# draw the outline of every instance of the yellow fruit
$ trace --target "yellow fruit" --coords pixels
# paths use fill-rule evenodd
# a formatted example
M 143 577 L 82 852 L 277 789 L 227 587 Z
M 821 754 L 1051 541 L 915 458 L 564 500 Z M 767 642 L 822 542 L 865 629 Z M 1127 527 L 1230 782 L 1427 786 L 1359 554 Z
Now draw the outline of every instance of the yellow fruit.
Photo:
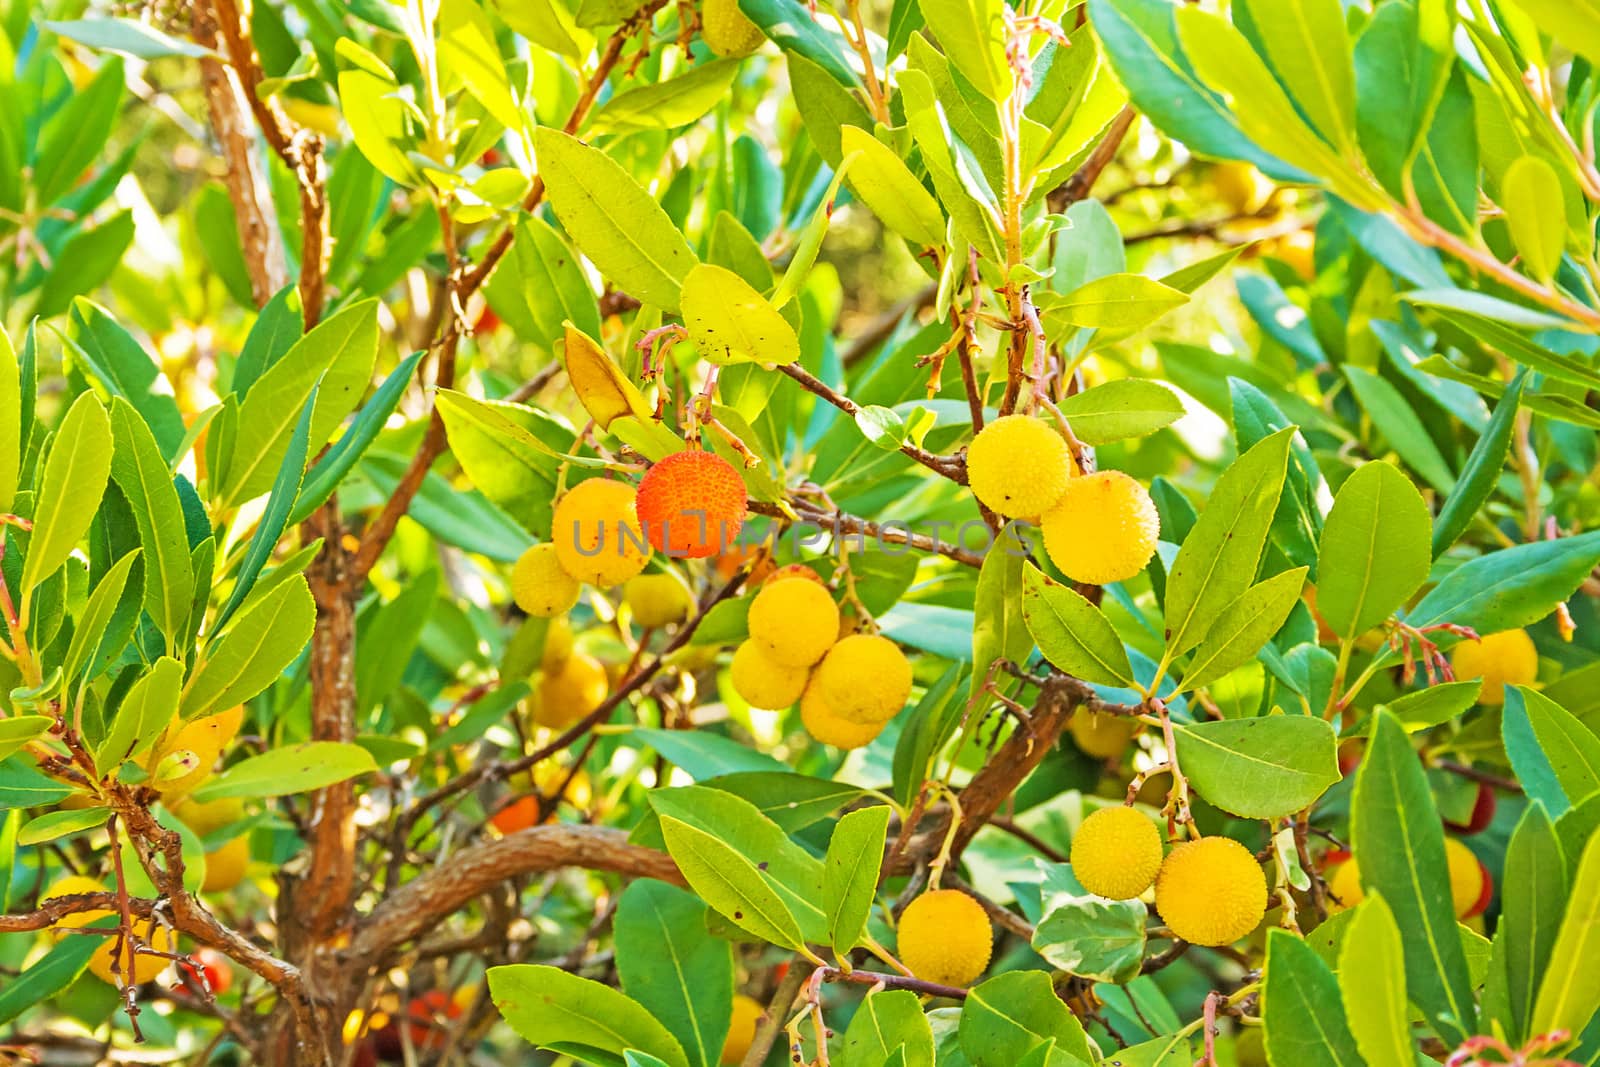
M 242 723 L 244 708 L 240 705 L 217 714 L 185 723 L 180 726 L 170 727 L 146 758 L 145 769 L 153 775 L 163 760 L 171 754 L 183 751 L 191 752 L 197 760 L 194 769 L 170 781 L 152 783 L 167 798 L 176 798 L 189 792 L 211 775 L 214 767 L 223 750 L 235 737 Z
M 1223 946 L 1246 936 L 1262 921 L 1267 903 L 1267 885 L 1261 867 L 1248 849 L 1228 837 L 1205 837 L 1175 846 L 1162 863 L 1156 882 L 1156 910 L 1175 936 L 1199 946 Z
M 1360 881 L 1359 869 L 1354 859 L 1348 859 L 1337 865 L 1327 880 L 1327 887 L 1330 898 L 1329 905 L 1329 912 L 1338 912 L 1354 906 L 1364 900 L 1364 893 Z
M 882 732 L 883 724 L 862 724 L 851 721 L 839 715 L 829 707 L 815 685 L 809 685 L 801 698 L 802 722 L 808 732 L 817 740 L 841 749 L 855 749 L 869 744 Z
M 734 994 L 730 1027 L 720 1057 L 720 1063 L 734 1067 L 742 1062 L 754 1040 L 757 1027 L 765 1009 L 759 1002 L 744 993 Z
M 982 974 L 990 960 L 993 935 L 990 922 L 982 907 L 969 895 L 953 888 L 924 892 L 906 908 L 900 920 L 898 935 L 899 960 L 920 980 L 951 986 L 967 986 Z
M 167 966 L 169 961 L 162 957 L 133 953 L 133 945 L 123 944 L 121 953 L 117 953 L 118 939 L 114 936 L 107 936 L 89 959 L 88 969 L 104 982 L 119 985 L 118 974 L 113 973 L 113 965 L 118 963 L 122 975 L 132 977 L 129 984 L 138 985 L 154 980 Z M 107 892 L 107 887 L 87 877 L 72 876 L 60 880 L 46 892 L 43 899 L 86 893 Z M 172 951 L 172 940 L 168 931 L 153 920 L 134 919 L 135 934 L 151 948 L 164 952 Z M 75 929 L 86 927 L 114 913 L 108 909 L 76 913 L 62 918 L 57 926 Z
M 1137 719 L 1127 716 L 1112 715 L 1081 710 L 1074 714 L 1068 725 L 1069 734 L 1078 748 L 1088 755 L 1103 760 L 1114 759 L 1120 757 L 1140 725 Z
M 250 859 L 249 835 L 242 835 L 231 840 L 216 850 L 206 853 L 206 874 L 201 888 L 203 892 L 211 893 L 230 891 L 243 881 Z
M 905 706 L 912 684 L 912 669 L 905 655 L 893 641 L 878 635 L 854 634 L 841 639 L 826 653 L 817 669 L 813 684 L 835 713 L 853 722 L 879 726 L 892 718 Z
M 560 798 L 578 809 L 588 809 L 593 797 L 591 783 L 585 771 L 580 767 L 574 772 L 567 766 L 554 759 L 548 759 L 536 764 L 532 771 L 531 782 L 541 795 L 552 795 L 571 774 L 571 779 Z
M 1464 919 L 1481 911 L 1480 902 L 1486 906 L 1489 887 L 1486 883 L 1486 874 L 1476 855 L 1464 844 L 1455 838 L 1447 837 L 1445 843 L 1453 909 L 1458 918 Z
M 553 729 L 563 729 L 572 725 L 601 705 L 609 694 L 610 684 L 604 665 L 589 655 L 579 652 L 573 654 L 558 668 L 539 672 L 539 680 L 527 702 L 528 711 L 535 724 Z
M 766 38 L 760 28 L 743 14 L 736 0 L 704 0 L 701 8 L 702 36 L 708 47 L 718 56 L 737 57 L 748 55 L 758 49 Z
M 1143 570 L 1155 552 L 1159 531 L 1159 517 L 1154 504 L 1144 487 L 1121 471 L 1103 471 L 1070 480 L 1065 493 L 1041 520 L 1046 550 L 1053 563 L 1073 581 L 1102 585 L 1132 578 Z
M 689 589 L 676 574 L 664 573 L 642 574 L 628 580 L 624 588 L 624 598 L 637 625 L 651 629 L 672 625 L 684 621 L 693 606 L 693 598 Z
M 1308 282 L 1315 278 L 1315 235 L 1309 230 L 1298 230 L 1281 236 L 1275 243 L 1271 253 L 1290 266 L 1298 274 Z
M 809 676 L 807 669 L 783 666 L 772 661 L 759 645 L 749 639 L 737 646 L 730 667 L 730 683 L 739 696 L 753 707 L 770 710 L 777 710 L 792 706 L 804 694 Z
M 548 618 L 567 612 L 575 606 L 581 592 L 581 584 L 563 569 L 555 544 L 547 543 L 532 546 L 519 557 L 513 568 L 510 585 L 514 601 L 524 611 L 531 615 Z
M 748 630 L 750 637 L 772 661 L 790 667 L 808 667 L 820 660 L 834 644 L 839 631 L 840 619 L 838 608 L 827 589 L 818 582 L 795 578 L 765 584 L 751 603 L 748 616 Z
M 1538 653 L 1526 630 L 1516 629 L 1489 634 L 1477 640 L 1461 641 L 1451 652 L 1452 671 L 1458 680 L 1483 679 L 1479 702 L 1486 705 L 1504 704 L 1504 691 L 1506 685 L 1529 685 L 1537 679 Z
M 201 803 L 185 799 L 169 807 L 173 814 L 200 837 L 205 837 L 244 818 L 245 808 L 243 800 L 238 798 L 226 798 L 210 802 Z
M 556 504 L 552 524 L 552 540 L 561 566 L 572 578 L 603 588 L 615 586 L 640 573 L 649 561 L 650 546 L 636 512 L 636 489 L 622 482 L 594 477 L 570 489 Z
M 551 619 L 545 632 L 544 642 L 541 654 L 541 666 L 546 671 L 558 669 L 565 663 L 572 654 L 574 646 L 574 636 L 569 622 L 565 616 L 557 616 Z
M 1274 184 L 1249 163 L 1229 161 L 1217 164 L 1212 171 L 1212 179 L 1218 198 L 1236 215 L 1256 214 L 1263 207 L 1274 192 Z
M 1043 421 L 1030 415 L 1009 415 L 986 424 L 973 440 L 967 451 L 967 473 L 971 490 L 988 509 L 1006 518 L 1036 517 L 1057 504 L 1077 470 L 1064 436 Z
M 1163 859 L 1163 848 L 1160 832 L 1149 817 L 1130 807 L 1115 806 L 1096 810 L 1083 821 L 1071 842 L 1071 867 L 1079 882 L 1091 893 L 1114 900 L 1124 900 L 1139 896 L 1153 884 Z

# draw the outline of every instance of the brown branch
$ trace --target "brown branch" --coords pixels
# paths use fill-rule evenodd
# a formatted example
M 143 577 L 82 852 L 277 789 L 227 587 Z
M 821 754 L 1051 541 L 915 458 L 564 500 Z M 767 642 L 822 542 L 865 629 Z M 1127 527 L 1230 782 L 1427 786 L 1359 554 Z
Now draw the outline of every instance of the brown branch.
M 836 407 L 853 418 L 861 409 L 856 403 L 815 377 L 797 363 L 779 365 L 778 369 L 810 392 Z M 946 456 L 927 451 L 907 442 L 901 445 L 898 450 L 923 466 L 961 485 L 967 485 L 966 462 L 964 456 Z
M 979 553 L 931 536 L 880 524 L 842 511 L 823 510 L 802 500 L 791 500 L 791 506 L 801 520 L 833 535 L 856 536 L 885 543 L 900 544 L 922 551 L 931 552 L 971 567 L 981 567 L 983 556 Z M 752 501 L 748 506 L 751 512 L 775 518 L 789 518 L 788 514 L 776 505 Z
M 69 915 L 92 911 L 114 911 L 120 907 L 119 894 L 112 892 L 96 892 L 54 896 L 38 905 L 34 910 L 26 913 L 0 915 L 0 933 L 32 932 L 52 928 Z M 132 914 L 140 918 L 150 918 L 155 902 L 136 898 L 128 898 Z
M 1087 198 L 1101 175 L 1115 157 L 1138 112 L 1128 104 L 1112 120 L 1101 139 L 1088 158 L 1068 180 L 1048 193 L 1046 199 L 1048 210 L 1058 215 L 1075 203 Z
M 357 930 L 344 957 L 356 975 L 382 963 L 391 950 L 418 937 L 477 896 L 508 879 L 525 874 L 574 866 L 684 884 L 673 860 L 662 852 L 629 844 L 625 831 L 593 826 L 555 824 L 518 831 L 496 840 L 477 843 L 450 856 L 445 862 L 406 884 L 379 905 Z
M 751 1044 L 741 1062 L 740 1067 L 761 1067 L 765 1062 L 774 1042 L 787 1020 L 799 995 L 809 976 L 804 957 L 797 955 L 788 963 L 788 969 L 759 1021 Z

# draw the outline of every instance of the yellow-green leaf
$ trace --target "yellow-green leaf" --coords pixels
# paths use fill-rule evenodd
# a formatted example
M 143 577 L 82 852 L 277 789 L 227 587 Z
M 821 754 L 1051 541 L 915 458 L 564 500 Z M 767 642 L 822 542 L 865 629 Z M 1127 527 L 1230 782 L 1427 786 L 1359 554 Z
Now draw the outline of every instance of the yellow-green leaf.
M 26 612 L 26 601 L 33 588 L 63 565 L 81 538 L 87 533 L 102 496 L 110 470 L 113 442 L 109 418 L 96 394 L 86 391 L 77 397 L 60 424 L 34 495 L 33 527 L 17 596 L 20 610 Z
M 1518 159 L 1507 168 L 1501 183 L 1501 205 L 1517 251 L 1535 276 L 1547 282 L 1552 278 L 1561 261 L 1565 237 L 1565 218 L 1561 180 L 1552 166 L 1539 156 L 1527 155 Z
M 682 315 L 691 339 L 706 360 L 723 365 L 745 362 L 788 364 L 800 359 L 800 345 L 793 328 L 775 307 L 734 272 L 714 265 L 700 264 L 692 269 L 684 281 L 682 295 Z
M 896 153 L 863 129 L 848 125 L 841 128 L 841 148 L 846 157 L 857 152 L 860 156 L 852 166 L 847 180 L 851 188 L 884 224 L 918 247 L 942 245 L 945 234 L 944 217 L 937 202 L 915 177 Z
M 1380 894 L 1373 893 L 1358 906 L 1345 934 L 1339 960 L 1338 980 L 1348 1025 L 1363 1056 L 1368 1063 L 1408 1064 L 1414 1060 L 1406 993 L 1403 948 L 1399 929 L 1392 912 Z

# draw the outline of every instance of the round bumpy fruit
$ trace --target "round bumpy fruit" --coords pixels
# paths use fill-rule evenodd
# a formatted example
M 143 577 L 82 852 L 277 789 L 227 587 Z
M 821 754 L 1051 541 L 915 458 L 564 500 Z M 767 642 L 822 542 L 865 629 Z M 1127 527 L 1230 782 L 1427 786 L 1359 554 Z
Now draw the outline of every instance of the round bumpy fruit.
M 1065 438 L 1042 420 L 1026 415 L 1008 415 L 989 423 L 977 434 L 967 451 L 967 473 L 971 490 L 988 509 L 1006 518 L 1031 518 L 1041 514 L 1057 504 L 1077 470 Z
M 653 465 L 641 480 L 637 497 L 637 513 L 653 547 L 675 558 L 704 558 L 716 555 L 735 543 L 746 515 L 747 497 L 743 479 L 733 466 L 711 451 L 691 450 L 671 454 Z
M 1537 679 L 1538 653 L 1531 639 L 1524 630 L 1516 629 L 1492 633 L 1475 640 L 1465 640 L 1455 645 L 1450 657 L 1454 675 L 1458 680 L 1481 679 L 1483 683 L 1479 698 L 1480 703 L 1487 705 L 1500 705 L 1504 703 L 1504 693 L 1506 685 L 1529 685 Z
M 552 527 L 552 539 L 561 566 L 572 578 L 603 588 L 615 586 L 640 573 L 648 562 L 650 550 L 637 515 L 635 489 L 621 482 L 595 478 L 580 483 L 562 496 L 555 506 Z
M 813 683 L 806 688 L 801 700 L 802 723 L 813 738 L 826 744 L 845 750 L 859 748 L 871 743 L 882 732 L 883 724 L 860 724 L 840 716 L 829 705 Z
M 1248 849 L 1228 837 L 1205 837 L 1178 845 L 1170 852 L 1161 866 L 1156 882 L 1156 909 L 1174 935 L 1197 946 L 1225 946 L 1249 934 L 1262 921 L 1267 903 L 1267 885 L 1262 869 Z
M 825 586 L 822 578 L 812 568 L 801 563 L 791 563 L 778 568 L 764 578 L 763 582 L 767 584 L 774 583 L 792 578 L 798 578 L 812 581 Z
M 134 953 L 134 945 L 123 943 L 120 955 L 117 951 L 119 939 L 113 936 L 103 938 L 89 959 L 88 969 L 105 983 L 119 985 L 124 978 L 128 984 L 137 985 L 151 981 L 166 969 L 169 961 L 165 957 Z M 43 900 L 72 895 L 107 891 L 105 886 L 87 877 L 71 876 L 58 882 L 45 893 Z M 135 934 L 148 946 L 160 952 L 173 952 L 172 940 L 166 928 L 151 920 L 140 921 L 136 919 L 134 925 Z M 114 914 L 110 909 L 74 913 L 59 920 L 57 926 L 72 929 L 83 928 Z
M 677 575 L 664 573 L 642 574 L 628 580 L 624 588 L 624 597 L 636 624 L 648 630 L 681 623 L 688 615 L 693 605 L 693 597 L 689 589 Z
M 719 1059 L 721 1064 L 733 1067 L 741 1063 L 754 1041 L 756 1031 L 764 1009 L 760 1002 L 745 994 L 739 993 L 733 997 L 731 1023 Z
M 701 9 L 702 37 L 715 55 L 726 57 L 742 57 L 757 50 L 765 39 L 759 27 L 743 14 L 736 0 L 704 0 Z
M 1150 818 L 1130 807 L 1116 806 L 1096 810 L 1083 821 L 1071 842 L 1071 865 L 1074 874 L 1085 888 L 1096 895 L 1116 900 L 1125 900 L 1139 896 L 1153 884 L 1164 857 L 1160 832 Z
M 575 606 L 581 592 L 581 583 L 563 569 L 555 544 L 545 543 L 532 546 L 519 557 L 514 566 L 511 577 L 511 589 L 514 601 L 521 609 L 531 615 L 547 618 L 567 612 Z
M 1071 580 L 1098 585 L 1129 579 L 1141 572 L 1155 552 L 1159 531 L 1159 518 L 1155 505 L 1142 485 L 1121 471 L 1104 471 L 1071 480 L 1057 504 L 1042 516 L 1041 522 L 1047 553 L 1054 564 Z
M 1081 710 L 1075 713 L 1068 726 L 1069 733 L 1075 745 L 1086 754 L 1101 760 L 1115 759 L 1121 756 L 1140 724 L 1132 717 L 1098 713 Z
M 604 665 L 585 653 L 575 652 L 556 669 L 542 671 L 539 682 L 527 702 L 534 724 L 554 729 L 565 729 L 590 713 L 605 700 L 609 692 L 609 681 Z
M 748 616 L 749 637 L 775 662 L 790 667 L 808 667 L 820 660 L 836 642 L 840 623 L 838 607 L 825 587 L 816 582 L 793 578 L 764 585 L 751 604 Z
M 777 710 L 790 707 L 803 695 L 810 675 L 806 668 L 788 667 L 774 662 L 753 639 L 741 643 L 735 651 L 730 667 L 730 683 L 739 696 L 753 707 L 769 710 Z
M 905 706 L 912 684 L 912 669 L 905 655 L 893 641 L 878 635 L 854 634 L 837 642 L 822 659 L 813 683 L 827 703 L 839 715 L 853 722 L 869 725 L 880 725 L 892 718 Z
M 992 949 L 993 932 L 987 914 L 970 895 L 953 888 L 925 892 L 910 904 L 901 916 L 898 933 L 898 957 L 916 977 L 924 981 L 953 986 L 967 986 L 982 974 L 988 965 Z
M 145 769 L 153 775 L 167 757 L 180 752 L 190 752 L 195 758 L 193 769 L 175 778 L 151 783 L 168 799 L 179 797 L 191 791 L 209 776 L 222 752 L 237 734 L 243 721 L 244 707 L 240 705 L 217 714 L 190 721 L 175 729 L 171 728 L 153 748 L 146 760 Z

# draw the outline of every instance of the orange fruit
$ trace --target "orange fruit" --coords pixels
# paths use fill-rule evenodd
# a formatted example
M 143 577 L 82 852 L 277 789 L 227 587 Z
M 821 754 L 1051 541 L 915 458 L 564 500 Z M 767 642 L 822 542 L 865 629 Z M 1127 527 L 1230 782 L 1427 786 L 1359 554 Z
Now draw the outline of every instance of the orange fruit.
M 706 558 L 717 554 L 735 543 L 746 514 L 747 496 L 742 476 L 732 465 L 713 452 L 690 450 L 671 454 L 652 466 L 641 481 L 636 502 L 637 512 L 652 546 L 673 558 Z

